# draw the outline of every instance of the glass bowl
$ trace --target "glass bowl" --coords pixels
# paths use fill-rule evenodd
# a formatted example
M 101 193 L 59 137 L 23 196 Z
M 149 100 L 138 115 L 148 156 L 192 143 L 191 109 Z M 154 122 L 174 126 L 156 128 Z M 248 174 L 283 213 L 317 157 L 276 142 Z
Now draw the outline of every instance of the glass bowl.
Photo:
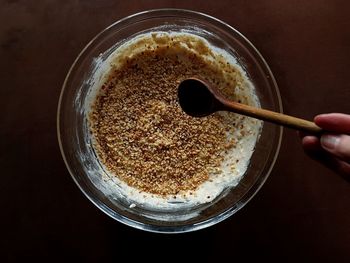
M 217 223 L 237 212 L 257 193 L 269 175 L 277 157 L 282 136 L 282 128 L 265 122 L 247 170 L 237 186 L 227 189 L 213 201 L 203 204 L 184 209 L 180 209 L 175 206 L 171 209 L 151 209 L 142 205 L 134 207 L 128 199 L 108 188 L 103 179 L 105 171 L 102 169 L 91 144 L 91 139 L 88 126 L 85 104 L 92 85 L 92 78 L 98 60 L 107 58 L 111 50 L 132 37 L 139 34 L 156 30 L 170 32 L 185 31 L 200 35 L 213 45 L 226 51 L 236 58 L 237 62 L 246 72 L 248 77 L 255 87 L 262 108 L 282 112 L 281 100 L 276 82 L 266 62 L 254 46 L 239 32 L 227 24 L 208 15 L 188 10 L 170 9 L 160 9 L 147 11 L 135 14 L 118 21 L 104 30 L 88 43 L 79 55 L 71 67 L 64 82 L 59 101 L 57 120 L 58 139 L 63 158 L 70 173 L 75 182 L 88 199 L 109 216 L 125 224 L 139 229 L 156 232 L 169 233 L 187 232 L 204 228 Z

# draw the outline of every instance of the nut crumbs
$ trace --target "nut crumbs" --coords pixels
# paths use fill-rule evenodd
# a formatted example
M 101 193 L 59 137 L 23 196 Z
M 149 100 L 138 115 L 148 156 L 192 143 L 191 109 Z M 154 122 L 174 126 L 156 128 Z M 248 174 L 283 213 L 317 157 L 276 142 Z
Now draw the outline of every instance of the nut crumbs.
M 169 38 L 164 41 L 157 35 L 151 35 L 157 45 L 152 45 L 143 40 L 141 44 L 143 48 L 131 56 L 126 56 L 118 61 L 112 69 L 101 87 L 100 92 L 94 102 L 89 118 L 91 131 L 95 140 L 94 147 L 103 165 L 113 174 L 130 186 L 151 194 L 164 195 L 174 195 L 186 191 L 194 191 L 204 182 L 210 179 L 210 175 L 222 172 L 220 166 L 228 150 L 236 146 L 237 138 L 231 139 L 226 135 L 236 129 L 244 129 L 242 122 L 243 118 L 231 113 L 230 122 L 220 114 L 216 113 L 210 116 L 199 118 L 194 118 L 187 115 L 181 110 L 177 98 L 177 85 L 184 79 L 188 77 L 197 76 L 223 87 L 221 92 L 235 100 L 234 90 L 229 88 L 231 82 L 239 86 L 242 81 L 239 72 L 222 58 L 217 58 L 218 64 L 205 59 L 195 52 L 196 48 L 205 53 L 214 56 L 206 48 L 204 44 L 191 40 L 186 48 L 177 39 Z M 223 75 L 223 70 L 229 74 Z

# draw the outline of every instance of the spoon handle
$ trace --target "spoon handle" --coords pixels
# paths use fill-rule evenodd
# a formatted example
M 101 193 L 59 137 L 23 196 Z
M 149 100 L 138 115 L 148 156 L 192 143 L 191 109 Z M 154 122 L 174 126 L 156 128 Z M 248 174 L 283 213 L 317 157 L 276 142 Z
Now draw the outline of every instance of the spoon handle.
M 233 112 L 252 117 L 277 124 L 291 128 L 303 131 L 314 134 L 322 133 L 322 129 L 313 122 L 291 116 L 280 113 L 258 108 L 243 104 L 231 101 L 225 99 L 220 101 L 223 103 L 224 109 Z

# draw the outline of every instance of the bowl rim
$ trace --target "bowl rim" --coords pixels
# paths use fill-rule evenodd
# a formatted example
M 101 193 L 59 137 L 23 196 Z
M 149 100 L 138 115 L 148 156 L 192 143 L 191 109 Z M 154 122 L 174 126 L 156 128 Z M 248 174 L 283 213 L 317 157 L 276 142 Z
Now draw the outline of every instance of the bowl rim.
M 194 16 L 200 19 L 208 19 L 211 23 L 215 23 L 220 26 L 232 31 L 244 40 L 258 57 L 267 71 L 274 88 L 277 100 L 277 107 L 282 114 L 283 112 L 282 100 L 278 86 L 273 74 L 265 59 L 251 41 L 235 28 L 220 19 L 204 13 L 188 9 L 170 8 L 160 8 L 147 10 L 135 13 L 120 19 L 106 27 L 93 37 L 83 48 L 70 67 L 62 86 L 58 102 L 56 119 L 57 127 L 57 137 L 60 151 L 66 167 L 75 183 L 87 198 L 98 208 L 106 214 L 119 222 L 134 228 L 151 232 L 160 233 L 184 233 L 199 230 L 216 224 L 226 219 L 242 208 L 257 194 L 268 178 L 277 160 L 281 146 L 283 134 L 283 127 L 280 126 L 277 134 L 278 140 L 276 143 L 276 150 L 270 162 L 270 166 L 263 177 L 259 177 L 247 192 L 240 198 L 245 200 L 238 206 L 232 206 L 220 214 L 198 223 L 181 226 L 163 226 L 148 224 L 133 220 L 118 213 L 106 205 L 100 200 L 90 195 L 87 190 L 82 187 L 75 176 L 66 157 L 61 137 L 61 127 L 60 123 L 62 106 L 62 102 L 68 81 L 71 75 L 73 70 L 78 62 L 83 56 L 88 48 L 100 37 L 109 30 L 117 26 L 128 25 L 132 19 L 146 15 L 153 14 L 153 17 L 146 17 L 145 19 L 164 17 L 178 17 L 180 13 L 184 17 Z

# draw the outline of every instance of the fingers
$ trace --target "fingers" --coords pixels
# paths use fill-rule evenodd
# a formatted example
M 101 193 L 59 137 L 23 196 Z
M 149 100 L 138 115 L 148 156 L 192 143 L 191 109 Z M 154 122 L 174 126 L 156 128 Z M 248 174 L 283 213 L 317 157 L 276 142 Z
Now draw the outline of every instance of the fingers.
M 314 136 L 304 136 L 302 139 L 302 145 L 305 152 L 308 156 L 324 165 L 333 171 L 337 173 L 350 182 L 350 165 L 346 162 L 337 158 L 331 153 L 322 148 L 321 142 L 319 138 Z
M 332 113 L 328 114 L 322 114 L 315 117 L 314 120 L 315 124 L 316 124 L 322 128 L 327 131 L 339 133 L 345 133 L 350 134 L 350 115 L 343 114 L 339 113 Z
M 324 149 L 328 152 L 336 156 L 342 160 L 350 163 L 350 136 L 348 135 L 340 134 L 342 135 L 332 134 L 325 134 L 321 136 L 320 143 L 323 149 Z
M 319 137 L 313 136 L 306 134 L 298 133 L 302 140 L 302 145 L 305 152 L 312 158 L 318 161 L 350 181 L 350 115 L 338 113 L 332 113 L 328 114 L 322 114 L 315 117 L 314 119 L 314 123 L 328 132 L 323 134 Z
M 321 147 L 320 141 L 318 137 L 312 136 L 304 136 L 302 139 L 302 146 L 306 154 L 308 154 L 312 159 L 319 160 L 323 159 L 323 157 L 326 151 Z
M 322 148 L 320 144 L 319 138 L 314 136 L 304 136 L 302 139 L 302 146 L 305 152 L 310 154 L 314 154 L 313 153 L 321 150 Z

